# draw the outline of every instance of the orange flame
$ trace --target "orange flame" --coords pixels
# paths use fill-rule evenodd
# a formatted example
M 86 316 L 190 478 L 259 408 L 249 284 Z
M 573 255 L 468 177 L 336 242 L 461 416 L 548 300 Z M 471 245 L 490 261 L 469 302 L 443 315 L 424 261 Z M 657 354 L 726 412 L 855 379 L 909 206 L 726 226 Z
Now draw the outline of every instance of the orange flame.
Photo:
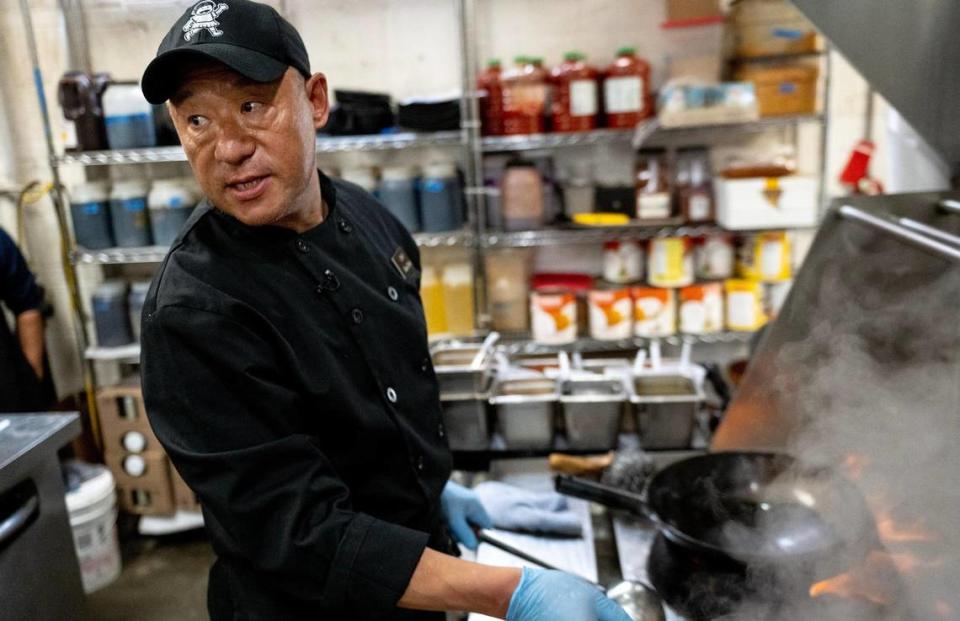
M 878 533 L 882 541 L 888 544 L 911 543 L 925 543 L 938 541 L 936 534 L 924 528 L 923 524 L 919 520 L 909 523 L 899 523 L 885 511 L 878 511 L 877 520 Z
M 856 481 L 861 479 L 864 471 L 871 463 L 870 458 L 862 454 L 852 453 L 845 457 L 842 464 L 842 468 L 845 474 L 851 479 Z

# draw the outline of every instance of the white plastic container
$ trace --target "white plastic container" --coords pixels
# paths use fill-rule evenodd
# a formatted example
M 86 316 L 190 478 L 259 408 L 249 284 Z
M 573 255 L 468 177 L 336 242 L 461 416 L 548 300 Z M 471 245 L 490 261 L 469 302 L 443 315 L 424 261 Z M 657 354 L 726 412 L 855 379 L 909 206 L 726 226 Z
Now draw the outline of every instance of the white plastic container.
M 136 83 L 115 83 L 108 86 L 102 98 L 103 108 L 108 144 L 111 149 L 124 149 L 150 147 L 156 146 L 156 140 L 152 106 L 144 97 L 140 88 Z
M 154 245 L 167 246 L 171 245 L 191 213 L 196 202 L 194 190 L 189 180 L 183 179 L 163 179 L 154 182 L 147 199 Z
M 795 175 L 777 178 L 715 179 L 715 191 L 718 223 L 727 230 L 742 230 L 776 228 L 809 227 L 817 225 L 818 199 L 818 180 L 812 176 Z
M 115 181 L 110 196 L 110 211 L 113 234 L 116 245 L 120 247 L 139 247 L 152 245 L 152 238 L 147 203 L 147 198 L 149 191 L 148 181 L 143 180 Z
M 348 168 L 343 170 L 340 177 L 345 181 L 356 184 L 368 192 L 373 193 L 377 187 L 377 182 L 374 169 L 370 167 L 360 167 L 356 168 Z
M 75 546 L 80 566 L 84 591 L 89 594 L 110 584 L 117 579 L 121 571 L 121 560 L 116 527 L 117 513 L 116 491 L 113 477 L 108 469 L 101 466 L 90 466 L 90 476 L 83 481 L 78 489 L 66 494 L 66 503 Z

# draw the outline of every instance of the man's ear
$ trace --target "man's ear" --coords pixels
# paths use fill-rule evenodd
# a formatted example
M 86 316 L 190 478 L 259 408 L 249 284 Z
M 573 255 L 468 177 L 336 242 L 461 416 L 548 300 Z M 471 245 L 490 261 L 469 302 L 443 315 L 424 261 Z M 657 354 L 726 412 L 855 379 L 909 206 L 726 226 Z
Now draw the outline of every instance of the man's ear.
M 314 73 L 305 83 L 305 92 L 311 104 L 314 128 L 318 130 L 326 124 L 329 116 L 329 101 L 327 89 L 327 84 L 325 75 L 321 73 Z

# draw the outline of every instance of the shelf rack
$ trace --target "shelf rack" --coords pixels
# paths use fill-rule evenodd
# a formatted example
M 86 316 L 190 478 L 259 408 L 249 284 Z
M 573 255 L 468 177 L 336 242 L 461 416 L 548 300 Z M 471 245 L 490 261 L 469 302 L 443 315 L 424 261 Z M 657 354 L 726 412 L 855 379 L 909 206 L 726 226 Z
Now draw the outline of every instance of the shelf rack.
M 372 135 L 350 136 L 318 136 L 316 142 L 316 150 L 318 154 L 350 152 L 383 151 L 417 148 L 444 147 L 462 147 L 467 143 L 462 131 L 446 131 L 433 133 L 405 132 Z M 187 158 L 181 146 L 166 146 L 162 147 L 116 150 L 90 151 L 67 153 L 56 157 L 56 163 L 63 165 L 76 164 L 86 166 L 145 164 L 169 162 L 185 162 Z
M 560 345 L 549 345 L 535 342 L 526 334 L 504 335 L 496 349 L 509 355 L 526 354 L 535 355 L 556 353 L 561 350 L 573 352 L 607 352 L 642 348 L 654 340 L 668 345 L 677 346 L 687 342 L 694 344 L 748 343 L 753 336 L 754 332 L 734 332 L 728 331 L 711 334 L 680 334 L 664 337 L 651 338 L 643 337 L 615 340 L 601 340 L 589 338 L 581 338 L 571 343 Z M 115 347 L 90 347 L 85 350 L 84 357 L 90 361 L 137 362 L 141 352 L 139 343 Z

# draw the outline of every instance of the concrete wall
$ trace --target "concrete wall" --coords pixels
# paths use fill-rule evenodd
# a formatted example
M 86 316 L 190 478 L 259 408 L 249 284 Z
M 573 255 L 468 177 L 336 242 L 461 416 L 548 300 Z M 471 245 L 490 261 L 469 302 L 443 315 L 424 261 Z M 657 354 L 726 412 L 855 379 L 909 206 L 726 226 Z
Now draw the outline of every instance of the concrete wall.
M 326 72 L 332 88 L 380 90 L 398 98 L 441 91 L 454 91 L 460 88 L 458 27 L 454 0 L 282 0 L 273 2 L 302 32 L 315 70 Z M 670 57 L 714 49 L 719 39 L 708 31 L 665 32 L 658 27 L 664 17 L 660 0 L 477 0 L 480 60 L 496 55 L 506 61 L 520 53 L 540 54 L 554 64 L 568 48 L 583 50 L 595 65 L 608 64 L 617 46 L 632 44 L 654 64 L 654 84 L 659 84 Z M 0 0 L 0 186 L 6 177 L 18 184 L 50 178 L 37 102 L 34 93 L 18 1 Z M 137 79 L 172 21 L 193 2 L 150 0 L 85 0 L 83 4 L 93 70 L 110 72 L 118 79 Z M 32 265 L 50 291 L 58 313 L 48 333 L 56 378 L 62 393 L 76 390 L 81 382 L 60 261 L 55 251 L 58 237 L 49 199 L 29 209 L 27 246 Z M 865 83 L 837 54 L 833 54 L 834 80 L 828 103 L 833 120 L 828 141 L 828 169 L 833 193 L 841 190 L 832 183 L 862 130 Z M 68 67 L 63 21 L 56 0 L 30 0 L 53 120 L 59 133 L 59 111 L 55 103 L 55 82 Z M 422 152 L 351 154 L 323 158 L 321 165 L 331 167 L 425 161 L 458 157 L 455 148 Z M 605 149 L 575 152 L 561 157 L 594 159 L 599 177 L 630 178 L 632 167 L 629 151 Z M 814 126 L 799 132 L 801 166 L 815 173 L 818 167 L 818 129 Z M 151 167 L 115 167 L 110 176 L 142 175 L 171 176 L 184 173 L 185 165 L 160 165 Z M 542 261 L 576 263 L 568 249 L 561 254 L 543 253 Z M 63 172 L 67 184 L 82 180 L 84 171 L 75 166 Z M 101 277 L 97 270 L 84 270 L 83 278 L 89 286 Z M 0 222 L 10 226 L 10 210 L 0 201 Z M 883 140 L 880 136 L 877 173 L 883 177 Z M 884 104 L 876 106 L 878 134 L 883 125 Z

